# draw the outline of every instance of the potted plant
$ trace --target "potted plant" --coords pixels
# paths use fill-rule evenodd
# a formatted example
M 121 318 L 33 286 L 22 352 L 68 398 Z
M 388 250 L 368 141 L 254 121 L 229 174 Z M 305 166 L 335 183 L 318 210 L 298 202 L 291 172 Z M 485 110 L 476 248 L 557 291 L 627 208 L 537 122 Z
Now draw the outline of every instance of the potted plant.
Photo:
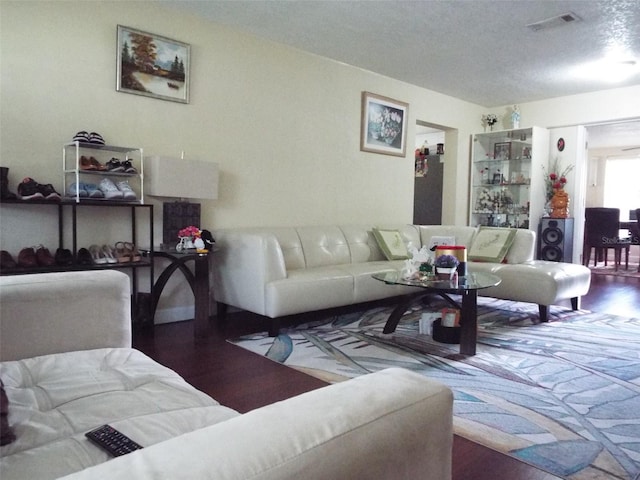
M 457 270 L 457 268 L 459 261 L 455 256 L 448 254 L 444 254 L 436 257 L 434 264 L 436 268 L 436 272 L 439 277 L 442 278 L 446 277 L 448 279 L 452 278 Z

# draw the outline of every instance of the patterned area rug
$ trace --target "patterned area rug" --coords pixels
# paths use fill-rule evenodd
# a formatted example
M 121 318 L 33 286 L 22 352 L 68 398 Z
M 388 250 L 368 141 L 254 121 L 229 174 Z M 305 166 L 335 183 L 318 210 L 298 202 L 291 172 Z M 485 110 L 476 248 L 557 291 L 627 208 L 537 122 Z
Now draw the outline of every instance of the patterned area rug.
M 627 277 L 631 277 L 640 278 L 640 271 L 638 271 L 638 264 L 629 263 L 628 269 L 625 269 L 624 263 L 619 267 L 617 271 L 615 270 L 615 266 L 610 263 L 606 266 L 602 263 L 595 266 L 590 266 L 589 268 L 593 274 L 602 275 L 606 275 Z
M 417 333 L 422 310 L 418 308 L 405 315 L 394 334 L 380 333 L 392 308 L 382 307 L 352 314 L 339 315 L 284 331 L 277 338 L 269 338 L 266 333 L 247 336 L 231 341 L 239 346 L 329 382 L 336 382 L 392 366 L 404 367 L 449 385 L 455 393 L 454 428 L 457 434 L 512 456 L 558 476 L 571 480 L 632 479 L 640 472 L 640 320 L 551 306 L 549 323 L 537 324 L 537 306 L 479 297 L 479 330 L 477 356 L 465 357 L 458 354 L 458 346 L 434 342 L 430 336 Z M 433 311 L 445 306 L 435 299 L 424 311 Z

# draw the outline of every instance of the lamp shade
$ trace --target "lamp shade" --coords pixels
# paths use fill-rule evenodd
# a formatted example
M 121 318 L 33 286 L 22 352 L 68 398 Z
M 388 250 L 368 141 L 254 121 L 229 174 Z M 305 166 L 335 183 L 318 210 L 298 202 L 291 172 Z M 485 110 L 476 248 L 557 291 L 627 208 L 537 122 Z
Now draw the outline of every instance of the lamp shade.
M 184 159 L 160 156 L 150 156 L 145 158 L 144 172 L 145 180 L 149 194 L 153 196 L 189 199 L 218 199 L 218 189 L 219 167 L 217 163 L 198 160 Z

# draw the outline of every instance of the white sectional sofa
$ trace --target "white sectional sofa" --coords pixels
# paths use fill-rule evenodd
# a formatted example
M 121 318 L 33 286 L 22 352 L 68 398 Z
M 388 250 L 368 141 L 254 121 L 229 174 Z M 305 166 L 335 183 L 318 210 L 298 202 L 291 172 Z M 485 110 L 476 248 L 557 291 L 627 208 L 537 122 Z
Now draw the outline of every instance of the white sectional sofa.
M 214 232 L 218 249 L 213 263 L 214 277 L 214 295 L 217 302 L 219 319 L 223 319 L 228 305 L 271 318 L 270 334 L 277 334 L 281 319 L 292 315 L 414 293 L 416 287 L 387 285 L 372 278 L 372 274 L 385 271 L 401 270 L 405 260 L 387 260 L 375 239 L 372 225 L 349 225 L 345 226 L 319 226 L 225 229 Z M 535 233 L 529 230 L 518 230 L 503 263 L 468 262 L 468 270 L 494 273 L 502 279 L 500 285 L 479 291 L 480 295 L 539 304 L 540 321 L 547 321 L 548 306 L 569 298 L 574 309 L 579 308 L 579 298 L 587 293 L 590 285 L 590 272 L 588 268 L 575 264 L 534 260 L 536 240 Z M 479 233 L 479 228 L 460 226 L 430 226 L 403 225 L 383 227 L 398 230 L 406 246 L 419 249 L 424 245 L 430 246 L 432 237 L 454 237 L 456 244 L 470 248 Z
M 180 376 L 131 347 L 130 284 L 127 275 L 113 270 L 0 277 L 0 377 L 8 398 L 8 416 L 4 417 L 17 438 L 0 449 L 0 479 L 5 480 L 42 480 L 63 477 L 68 480 L 99 479 L 299 479 L 449 479 L 451 475 L 452 419 L 452 393 L 447 387 L 406 370 L 390 369 L 323 388 L 240 415 L 187 384 Z M 110 424 L 142 445 L 144 449 L 113 459 L 86 439 L 84 433 L 103 424 Z

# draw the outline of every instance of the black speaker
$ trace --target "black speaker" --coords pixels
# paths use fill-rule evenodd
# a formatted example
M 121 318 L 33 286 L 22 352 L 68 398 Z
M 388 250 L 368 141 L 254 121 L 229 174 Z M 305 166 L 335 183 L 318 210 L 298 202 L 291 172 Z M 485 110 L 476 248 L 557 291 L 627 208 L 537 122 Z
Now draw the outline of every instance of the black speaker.
M 538 259 L 559 262 L 572 262 L 573 246 L 573 236 L 574 218 L 551 218 L 543 217 L 540 222 L 538 236 Z

